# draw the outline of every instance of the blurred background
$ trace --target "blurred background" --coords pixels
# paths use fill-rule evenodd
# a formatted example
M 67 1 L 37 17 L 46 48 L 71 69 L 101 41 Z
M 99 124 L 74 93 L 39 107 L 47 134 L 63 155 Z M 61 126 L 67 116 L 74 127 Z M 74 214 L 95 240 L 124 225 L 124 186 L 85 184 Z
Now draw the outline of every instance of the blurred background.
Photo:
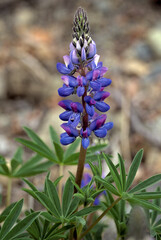
M 114 122 L 114 127 L 108 136 L 109 144 L 107 151 L 115 156 L 119 152 L 123 155 L 128 167 L 132 158 L 140 148 L 144 148 L 144 159 L 136 179 L 140 180 L 153 174 L 161 172 L 161 0 L 78 0 L 0 0 L 0 154 L 10 160 L 19 144 L 13 138 L 25 136 L 22 126 L 28 126 L 38 133 L 46 143 L 50 142 L 48 128 L 51 124 L 59 133 L 61 132 L 59 114 L 63 111 L 57 104 L 61 99 L 57 93 L 57 89 L 62 86 L 61 76 L 56 69 L 56 62 L 63 62 L 63 55 L 69 54 L 69 44 L 72 38 L 72 22 L 75 12 L 80 5 L 87 11 L 90 25 L 91 36 L 97 45 L 97 53 L 101 56 L 101 60 L 109 69 L 105 77 L 112 79 L 112 84 L 107 90 L 112 93 L 106 102 L 112 107 L 108 113 L 108 120 Z M 5 184 L 5 180 L 1 180 L 1 185 Z M 31 153 L 26 148 L 26 152 Z

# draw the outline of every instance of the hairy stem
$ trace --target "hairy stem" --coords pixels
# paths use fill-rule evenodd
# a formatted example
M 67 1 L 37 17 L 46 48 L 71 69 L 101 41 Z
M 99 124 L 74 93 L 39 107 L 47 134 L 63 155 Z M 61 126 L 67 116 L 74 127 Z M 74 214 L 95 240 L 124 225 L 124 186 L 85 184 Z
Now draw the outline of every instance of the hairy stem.
M 81 235 L 78 240 L 82 239 L 97 223 L 106 215 L 108 211 L 112 209 L 121 199 L 122 198 L 117 198 L 105 211 L 101 214 L 89 228 L 83 233 Z
M 83 148 L 82 143 L 81 145 L 79 159 L 77 170 L 76 176 L 76 180 L 75 180 L 78 186 L 81 186 L 82 177 L 83 175 L 84 165 L 85 161 L 86 153 L 87 150 Z M 77 191 L 75 188 L 75 192 Z
M 7 195 L 6 202 L 6 206 L 9 206 L 11 202 L 11 196 L 12 182 L 12 178 L 10 177 L 8 177 L 7 188 Z
M 84 166 L 85 162 L 86 154 L 87 149 L 84 149 L 82 145 L 81 143 L 81 145 L 79 159 L 78 164 L 76 176 L 76 182 L 80 188 L 81 184 L 81 183 L 83 175 Z M 82 97 L 82 101 L 83 111 L 84 109 L 83 113 L 82 126 L 84 132 L 88 126 L 88 115 L 86 111 L 86 102 L 84 100 L 85 96 L 87 96 L 87 88 L 85 88 L 85 91 Z M 83 69 L 82 68 L 81 75 L 84 76 L 85 76 L 85 73 Z M 75 187 L 75 192 L 77 192 L 76 188 Z

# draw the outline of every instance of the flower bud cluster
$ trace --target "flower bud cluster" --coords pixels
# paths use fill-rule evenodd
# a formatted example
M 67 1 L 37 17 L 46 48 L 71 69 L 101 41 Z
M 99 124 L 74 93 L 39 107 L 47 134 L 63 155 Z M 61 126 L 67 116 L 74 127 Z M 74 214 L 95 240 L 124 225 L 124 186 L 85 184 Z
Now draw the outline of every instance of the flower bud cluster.
M 63 145 L 71 144 L 79 135 L 82 139 L 82 144 L 85 149 L 87 148 L 90 142 L 89 137 L 93 131 L 96 137 L 102 138 L 106 136 L 108 131 L 114 126 L 112 122 L 105 123 L 106 119 L 106 114 L 99 115 L 98 111 L 105 113 L 110 109 L 110 106 L 106 103 L 104 101 L 110 94 L 103 89 L 111 84 L 111 80 L 103 76 L 107 72 L 107 68 L 103 66 L 102 62 L 99 62 L 99 58 L 100 56 L 96 54 L 96 45 L 89 35 L 89 28 L 86 14 L 82 8 L 79 8 L 75 14 L 73 32 L 73 39 L 70 45 L 70 54 L 63 57 L 65 64 L 61 63 L 57 63 L 57 69 L 62 75 L 63 86 L 57 90 L 61 97 L 66 97 L 72 94 L 77 94 L 77 96 L 82 98 L 82 103 L 76 102 L 71 101 L 73 100 L 63 100 L 58 103 L 65 111 L 60 115 L 60 119 L 66 122 L 61 125 L 65 132 L 66 133 L 61 134 L 61 138 L 60 140 Z

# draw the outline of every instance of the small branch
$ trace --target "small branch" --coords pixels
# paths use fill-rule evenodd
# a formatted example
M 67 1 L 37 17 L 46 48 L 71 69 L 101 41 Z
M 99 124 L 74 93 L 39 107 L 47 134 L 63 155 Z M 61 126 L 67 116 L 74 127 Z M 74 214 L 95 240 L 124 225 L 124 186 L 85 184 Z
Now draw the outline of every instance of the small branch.
M 82 239 L 97 223 L 106 215 L 108 211 L 112 209 L 121 199 L 122 198 L 117 198 L 106 210 L 102 213 L 90 227 L 83 233 L 81 235 L 78 240 Z

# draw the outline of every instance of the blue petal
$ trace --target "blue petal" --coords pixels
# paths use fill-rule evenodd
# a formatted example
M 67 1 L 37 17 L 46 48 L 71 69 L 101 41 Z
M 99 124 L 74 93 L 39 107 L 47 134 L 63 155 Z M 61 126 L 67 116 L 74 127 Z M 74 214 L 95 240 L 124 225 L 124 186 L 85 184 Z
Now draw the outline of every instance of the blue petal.
M 88 114 L 88 115 L 93 116 L 94 114 L 94 107 L 92 106 L 88 106 L 90 105 L 86 104 L 86 110 Z
M 96 102 L 95 106 L 99 111 L 104 112 L 108 111 L 110 108 L 110 106 L 104 102 Z
M 99 91 L 101 87 L 101 84 L 97 81 L 91 81 L 90 83 L 90 87 L 95 91 Z
M 58 71 L 62 74 L 68 74 L 72 71 L 66 67 L 65 64 L 59 63 L 58 62 L 56 66 Z
M 69 124 L 73 127 L 75 128 L 79 123 L 80 121 L 80 114 L 76 113 L 73 113 L 70 117 L 68 123 Z
M 71 106 L 72 100 L 62 100 L 57 104 L 66 110 L 71 110 Z
M 58 89 L 58 94 L 63 97 L 69 96 L 70 95 L 74 92 L 74 88 L 70 87 L 63 87 Z
M 89 138 L 82 138 L 82 145 L 85 150 L 89 145 L 90 141 L 89 142 Z
M 93 58 L 96 53 L 96 45 L 93 43 L 92 42 L 89 46 L 89 52 L 87 56 L 87 58 Z
M 86 74 L 86 79 L 90 81 L 92 80 L 93 76 L 93 71 L 91 71 Z
M 113 128 L 113 122 L 107 122 L 109 123 L 105 123 L 104 126 L 107 130 L 107 131 Z
M 85 91 L 85 88 L 80 86 L 77 88 L 77 93 L 78 97 L 84 96 L 83 95 Z
M 99 196 L 98 196 L 95 198 L 94 205 L 96 205 L 96 206 L 100 204 Z
M 86 60 L 86 54 L 84 46 L 81 51 L 81 60 L 84 61 Z
M 106 87 L 110 85 L 112 81 L 110 80 L 112 79 L 102 78 L 98 80 L 100 82 L 101 86 L 102 87 Z
M 68 75 L 69 81 L 69 86 L 71 87 L 75 87 L 79 84 L 78 83 L 75 77 L 69 76 Z
M 95 135 L 100 138 L 104 138 L 107 134 L 107 132 L 106 128 L 102 127 L 103 128 L 99 128 L 99 129 L 94 131 Z
M 75 139 L 77 138 L 73 137 L 67 136 L 69 137 L 64 137 L 60 139 L 61 144 L 66 145 L 67 145 L 75 141 Z
M 75 65 L 79 64 L 79 59 L 77 55 L 77 51 L 75 49 L 71 51 L 70 54 L 70 58 L 73 64 L 77 64 Z
M 66 111 L 62 113 L 59 115 L 59 118 L 64 121 L 68 121 L 69 119 L 69 118 L 73 112 L 71 111 Z

